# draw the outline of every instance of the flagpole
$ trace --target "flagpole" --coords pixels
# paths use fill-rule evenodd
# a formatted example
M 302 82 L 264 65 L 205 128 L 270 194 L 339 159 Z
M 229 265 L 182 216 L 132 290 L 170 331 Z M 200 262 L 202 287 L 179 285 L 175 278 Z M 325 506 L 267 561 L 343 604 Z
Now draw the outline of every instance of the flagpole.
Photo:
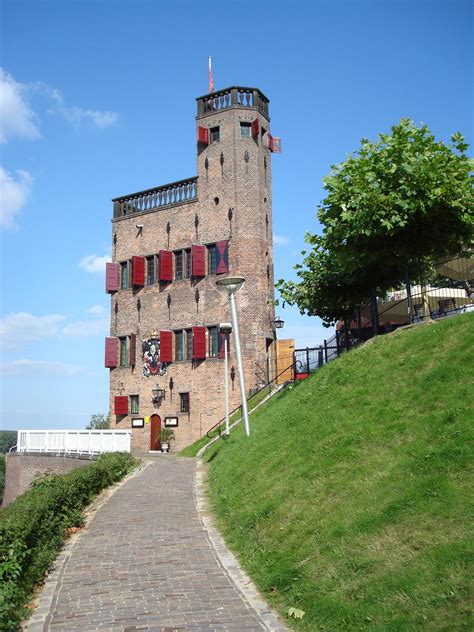
M 214 84 L 212 72 L 212 59 L 210 55 L 208 58 L 208 64 L 209 84 L 209 93 L 215 92 L 214 91 Z

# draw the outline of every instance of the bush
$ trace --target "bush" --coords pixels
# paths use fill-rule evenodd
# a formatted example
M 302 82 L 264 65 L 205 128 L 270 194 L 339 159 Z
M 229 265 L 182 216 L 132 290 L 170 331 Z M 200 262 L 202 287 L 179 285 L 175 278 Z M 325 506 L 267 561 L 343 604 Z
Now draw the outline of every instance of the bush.
M 127 453 L 108 453 L 99 456 L 97 460 L 90 465 L 74 470 L 65 475 L 51 475 L 35 481 L 27 492 L 16 499 L 0 513 L 0 618 L 0 629 L 6 631 L 19 630 L 19 623 L 27 611 L 25 606 L 29 596 L 35 585 L 41 582 L 63 543 L 68 528 L 83 526 L 83 510 L 101 490 L 122 478 L 138 464 L 137 460 Z

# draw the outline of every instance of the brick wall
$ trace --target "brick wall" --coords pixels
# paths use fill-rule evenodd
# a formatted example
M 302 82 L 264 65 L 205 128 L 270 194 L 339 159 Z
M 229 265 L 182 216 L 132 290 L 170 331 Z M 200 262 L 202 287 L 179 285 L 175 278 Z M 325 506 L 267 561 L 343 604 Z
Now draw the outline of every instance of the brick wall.
M 269 119 L 255 108 L 233 106 L 228 109 L 198 116 L 196 124 L 209 128 L 220 126 L 220 142 L 197 148 L 198 199 L 184 204 L 115 218 L 112 225 L 113 261 L 118 262 L 158 253 L 159 249 L 174 250 L 188 248 L 193 244 L 207 244 L 227 239 L 229 243 L 229 274 L 243 276 L 247 281 L 237 295 L 243 361 L 247 390 L 261 383 L 267 367 L 269 344 L 275 339 L 272 323 L 274 318 L 273 265 L 271 208 L 271 155 L 259 135 L 258 139 L 240 137 L 240 122 L 251 122 L 258 116 L 261 126 L 269 130 Z M 137 335 L 136 365 L 110 369 L 110 405 L 112 426 L 130 428 L 132 417 L 147 418 L 158 413 L 163 423 L 165 416 L 179 416 L 174 449 L 179 449 L 196 440 L 225 415 L 224 388 L 224 359 L 210 358 L 199 362 L 183 361 L 170 363 L 167 376 L 143 377 L 141 342 L 155 331 L 185 329 L 198 325 L 210 326 L 231 321 L 227 295 L 215 286 L 216 275 L 192 280 L 188 279 L 141 288 L 120 290 L 113 294 L 111 301 L 111 336 Z M 139 394 L 139 414 L 116 417 L 114 413 L 114 396 Z M 150 424 L 145 424 L 144 429 L 136 428 L 132 434 L 132 450 L 142 452 L 150 448 Z M 179 391 L 191 393 L 191 413 L 179 413 Z M 157 407 L 151 400 L 151 389 L 156 385 L 166 390 L 166 399 Z M 230 403 L 231 410 L 240 403 L 239 385 L 236 377 Z M 231 334 L 229 368 L 233 365 L 237 373 L 233 336 Z M 174 381 L 173 400 L 169 390 L 170 376 Z M 270 347 L 270 362 L 273 362 L 273 351 Z M 232 221 L 228 220 L 232 208 Z
M 56 456 L 52 454 L 40 454 L 11 453 L 6 455 L 5 468 L 5 487 L 2 507 L 6 506 L 18 496 L 24 493 L 29 487 L 32 481 L 39 476 L 54 474 L 64 474 L 72 470 L 89 464 L 92 460 L 87 457 Z

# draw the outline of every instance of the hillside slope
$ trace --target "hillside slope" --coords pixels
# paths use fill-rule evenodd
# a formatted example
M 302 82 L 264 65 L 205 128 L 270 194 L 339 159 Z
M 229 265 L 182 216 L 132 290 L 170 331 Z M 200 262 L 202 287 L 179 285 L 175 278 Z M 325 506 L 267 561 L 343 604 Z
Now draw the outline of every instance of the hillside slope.
M 469 611 L 469 484 L 468 464 L 472 461 L 472 421 L 474 417 L 474 315 L 469 314 L 383 336 L 327 365 L 303 383 L 295 385 L 252 416 L 250 440 L 239 429 L 228 442 L 219 442 L 208 451 L 210 496 L 225 537 L 270 603 L 285 613 L 290 606 L 305 611 L 304 619 L 293 622 L 297 630 L 449 630 L 472 629 Z

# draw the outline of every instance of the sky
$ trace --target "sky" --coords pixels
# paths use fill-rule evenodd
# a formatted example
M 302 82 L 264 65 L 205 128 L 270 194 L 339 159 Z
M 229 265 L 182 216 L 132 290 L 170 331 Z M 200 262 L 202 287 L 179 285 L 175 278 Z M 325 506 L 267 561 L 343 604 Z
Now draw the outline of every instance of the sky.
M 110 297 L 105 294 L 104 267 L 111 254 L 111 198 L 195 175 L 195 98 L 208 92 L 207 59 L 212 54 L 215 90 L 235 85 L 259 87 L 269 99 L 273 135 L 282 137 L 282 154 L 272 156 L 275 278 L 295 278 L 294 265 L 301 261 L 305 231 L 320 232 L 315 211 L 324 198 L 323 178 L 366 138 L 374 140 L 405 116 L 428 125 L 438 139 L 447 141 L 458 130 L 472 143 L 472 3 L 462 0 L 311 0 L 198 1 L 86 0 L 55 1 L 3 0 L 1 6 L 0 92 L 1 280 L 0 294 L 1 388 L 0 428 L 84 428 L 93 413 L 108 412 L 108 370 L 104 368 L 104 337 L 108 334 Z M 280 338 L 295 338 L 297 347 L 315 346 L 330 334 L 317 319 L 300 315 L 296 307 L 276 310 L 285 321 Z

